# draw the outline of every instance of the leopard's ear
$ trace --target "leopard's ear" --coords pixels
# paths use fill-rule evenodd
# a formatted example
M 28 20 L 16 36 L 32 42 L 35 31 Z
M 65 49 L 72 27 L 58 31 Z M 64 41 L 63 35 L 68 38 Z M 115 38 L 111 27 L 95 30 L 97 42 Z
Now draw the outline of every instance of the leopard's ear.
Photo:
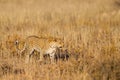
M 15 40 L 14 44 L 17 45 L 19 44 L 19 41 L 17 40 Z

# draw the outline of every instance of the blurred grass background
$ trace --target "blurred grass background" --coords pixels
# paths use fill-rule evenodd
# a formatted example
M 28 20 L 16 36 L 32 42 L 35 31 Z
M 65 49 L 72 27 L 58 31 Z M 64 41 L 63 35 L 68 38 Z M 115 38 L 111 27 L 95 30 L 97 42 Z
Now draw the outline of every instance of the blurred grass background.
M 118 0 L 63 0 L 0 0 L 0 80 L 56 80 L 119 80 L 120 78 L 120 41 L 120 1 Z M 16 39 L 20 39 L 21 40 L 30 35 L 47 36 L 51 36 L 55 37 L 64 38 L 65 45 L 68 49 L 71 55 L 70 61 L 66 62 L 61 62 L 57 64 L 52 65 L 52 64 L 41 65 L 35 62 L 31 63 L 27 65 L 24 62 L 24 58 L 19 58 L 18 55 L 12 55 L 17 53 L 13 44 Z M 23 47 L 23 44 L 20 45 Z

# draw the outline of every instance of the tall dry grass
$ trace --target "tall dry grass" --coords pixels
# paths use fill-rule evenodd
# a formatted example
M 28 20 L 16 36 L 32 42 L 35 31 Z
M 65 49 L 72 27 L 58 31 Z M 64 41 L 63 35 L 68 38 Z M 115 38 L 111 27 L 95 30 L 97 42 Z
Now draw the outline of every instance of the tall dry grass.
M 6 0 L 0 0 L 0 80 L 119 80 L 120 78 L 120 66 L 119 68 L 120 62 L 120 24 L 120 0 L 103 0 L 105 1 L 99 0 L 66 0 L 68 1 L 60 0 Z M 64 39 L 65 46 L 68 50 L 70 54 L 70 59 L 66 62 L 60 62 L 56 64 L 48 64 L 42 65 L 35 61 L 33 63 L 27 64 L 24 63 L 24 54 L 21 58 L 17 53 L 17 51 L 14 45 L 14 41 L 18 38 L 21 42 L 21 49 L 23 48 L 24 40 L 25 36 L 26 37 L 30 35 L 34 35 L 50 37 L 48 36 L 57 37 Z M 36 58 L 33 59 L 36 60 Z

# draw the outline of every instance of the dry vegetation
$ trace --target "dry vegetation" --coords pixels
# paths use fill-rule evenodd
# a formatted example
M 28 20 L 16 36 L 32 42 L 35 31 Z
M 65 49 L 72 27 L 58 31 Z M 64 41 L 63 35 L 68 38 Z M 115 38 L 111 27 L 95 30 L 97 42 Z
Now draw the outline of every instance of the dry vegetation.
M 120 80 L 120 25 L 120 0 L 0 0 L 0 80 Z M 70 54 L 70 59 L 66 62 L 60 62 L 56 64 L 40 64 L 35 61 L 29 64 L 25 64 L 24 55 L 21 57 L 18 55 L 14 45 L 14 41 L 18 38 L 21 42 L 20 48 L 23 48 L 24 38 L 30 35 L 34 35 L 50 37 L 49 36 L 55 37 L 64 38 L 65 45 L 68 49 Z

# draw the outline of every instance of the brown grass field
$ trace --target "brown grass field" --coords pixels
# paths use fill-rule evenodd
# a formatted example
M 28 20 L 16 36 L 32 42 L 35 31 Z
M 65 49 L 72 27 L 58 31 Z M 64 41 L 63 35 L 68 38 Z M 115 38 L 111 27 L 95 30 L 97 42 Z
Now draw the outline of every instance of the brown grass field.
M 0 0 L 0 80 L 120 80 L 120 0 Z M 64 40 L 65 46 L 68 50 L 70 54 L 70 57 L 68 61 L 61 61 L 55 64 L 39 64 L 37 61 L 37 56 L 33 56 L 33 62 L 25 65 L 25 53 L 21 56 L 17 54 L 17 50 L 15 48 L 14 41 L 18 38 L 21 42 L 21 50 L 23 47 L 24 39 L 31 35 L 35 35 L 40 36 L 51 37 L 49 36 L 60 38 Z

